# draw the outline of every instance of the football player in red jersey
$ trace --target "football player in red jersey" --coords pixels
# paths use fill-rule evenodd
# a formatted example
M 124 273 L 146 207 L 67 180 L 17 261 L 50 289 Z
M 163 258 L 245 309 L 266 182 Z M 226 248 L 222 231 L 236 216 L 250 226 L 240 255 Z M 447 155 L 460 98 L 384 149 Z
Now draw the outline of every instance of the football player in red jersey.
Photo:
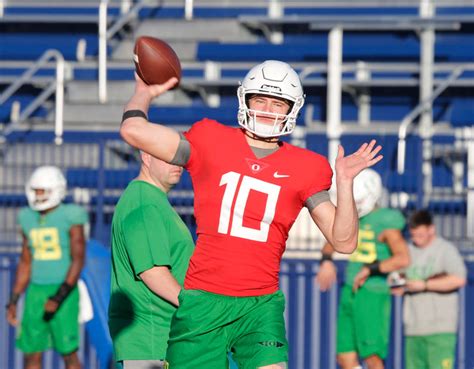
M 152 100 L 173 87 L 178 81 L 174 78 L 161 85 L 147 85 L 136 76 L 136 91 L 126 106 L 120 133 L 129 144 L 173 164 L 184 166 L 191 175 L 195 196 L 194 203 L 198 240 L 179 299 L 180 305 L 172 321 L 167 359 L 170 369 L 204 368 L 221 369 L 228 367 L 227 353 L 231 352 L 239 368 L 281 369 L 287 367 L 288 351 L 284 321 L 284 298 L 278 287 L 279 267 L 289 230 L 302 207 L 307 207 L 315 223 L 338 252 L 350 253 L 357 247 L 358 217 L 353 197 L 353 179 L 362 170 L 383 159 L 375 142 L 365 143 L 353 154 L 346 156 L 340 145 L 335 165 L 338 196 L 336 207 L 330 200 L 327 192 L 331 185 L 332 171 L 325 157 L 280 141 L 279 137 L 293 132 L 299 112 L 304 103 L 303 89 L 297 73 L 286 63 L 270 60 L 256 66 L 250 70 L 237 91 L 239 101 L 238 122 L 242 128 L 233 128 L 206 118 L 192 125 L 183 135 L 168 127 L 148 122 L 146 113 Z

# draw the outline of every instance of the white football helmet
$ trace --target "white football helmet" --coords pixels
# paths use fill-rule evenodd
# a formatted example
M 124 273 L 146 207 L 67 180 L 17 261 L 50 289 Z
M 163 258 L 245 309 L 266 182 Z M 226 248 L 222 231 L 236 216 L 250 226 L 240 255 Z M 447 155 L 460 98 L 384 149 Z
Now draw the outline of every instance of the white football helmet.
M 54 166 L 43 166 L 37 168 L 32 174 L 25 187 L 26 194 L 29 206 L 34 210 L 38 211 L 42 211 L 50 209 L 60 204 L 66 195 L 66 180 L 60 169 Z M 44 190 L 44 194 L 40 195 L 36 194 L 35 190 Z
M 353 184 L 353 192 L 359 219 L 372 211 L 380 200 L 383 193 L 383 187 L 380 175 L 372 169 L 365 169 L 355 177 Z M 333 184 L 329 192 L 332 201 L 336 203 L 337 199 L 336 182 L 334 175 Z
M 304 97 L 302 86 L 298 75 L 291 66 L 284 62 L 272 60 L 268 60 L 252 68 L 247 74 L 237 91 L 239 103 L 238 118 L 239 125 L 260 137 L 276 137 L 291 134 L 295 127 L 298 114 L 304 103 Z M 248 100 L 253 94 L 257 94 L 286 99 L 290 102 L 291 106 L 289 113 L 285 115 L 257 111 L 249 109 L 248 105 Z M 274 122 L 273 126 L 257 122 L 256 113 L 263 113 L 267 116 L 274 116 Z
M 383 193 L 383 187 L 380 175 L 375 170 L 367 168 L 361 172 L 355 177 L 353 187 L 354 197 L 359 217 L 365 216 L 373 210 L 381 198 Z

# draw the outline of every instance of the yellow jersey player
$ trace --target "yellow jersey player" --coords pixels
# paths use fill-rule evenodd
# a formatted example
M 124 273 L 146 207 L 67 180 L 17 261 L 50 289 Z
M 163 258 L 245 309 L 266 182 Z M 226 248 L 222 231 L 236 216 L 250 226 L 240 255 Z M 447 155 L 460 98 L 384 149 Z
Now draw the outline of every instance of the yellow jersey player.
M 24 368 L 41 368 L 42 352 L 52 348 L 63 356 L 66 369 L 80 369 L 80 363 L 77 356 L 79 342 L 79 295 L 77 283 L 84 261 L 85 245 L 84 226 L 88 220 L 86 211 L 77 205 L 61 203 L 66 193 L 66 180 L 58 167 L 44 166 L 36 169 L 25 186 L 29 206 L 20 210 L 18 219 L 21 229 L 23 242 L 20 260 L 16 272 L 16 278 L 11 297 L 7 307 L 7 319 L 15 327 L 18 323 L 16 312 L 17 302 L 21 294 L 26 290 L 25 303 L 21 325 L 17 338 L 17 347 L 24 352 Z

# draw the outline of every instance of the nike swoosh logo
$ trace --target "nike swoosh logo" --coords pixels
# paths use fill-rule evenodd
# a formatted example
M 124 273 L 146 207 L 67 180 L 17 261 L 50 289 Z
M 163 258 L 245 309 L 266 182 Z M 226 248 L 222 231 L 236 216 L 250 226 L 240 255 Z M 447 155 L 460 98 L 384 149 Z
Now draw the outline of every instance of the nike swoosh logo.
M 275 172 L 273 176 L 275 177 L 273 178 L 282 178 L 291 177 L 288 175 L 282 174 L 278 174 L 278 172 Z

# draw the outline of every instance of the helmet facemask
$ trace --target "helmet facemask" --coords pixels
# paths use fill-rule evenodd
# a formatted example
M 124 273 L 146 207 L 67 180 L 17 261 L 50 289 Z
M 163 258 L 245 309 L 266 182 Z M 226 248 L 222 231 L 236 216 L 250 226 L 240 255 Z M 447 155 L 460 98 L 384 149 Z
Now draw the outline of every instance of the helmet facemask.
M 277 137 L 290 134 L 294 131 L 298 114 L 304 103 L 304 96 L 299 78 L 295 71 L 287 64 L 279 61 L 267 61 L 251 69 L 238 89 L 237 92 L 239 104 L 238 119 L 239 125 L 258 136 L 266 138 L 271 137 Z M 249 98 L 254 95 L 259 95 L 286 100 L 291 106 L 287 114 L 279 114 L 254 110 L 249 108 L 248 103 Z M 258 122 L 258 115 L 272 118 L 274 120 L 273 124 Z

